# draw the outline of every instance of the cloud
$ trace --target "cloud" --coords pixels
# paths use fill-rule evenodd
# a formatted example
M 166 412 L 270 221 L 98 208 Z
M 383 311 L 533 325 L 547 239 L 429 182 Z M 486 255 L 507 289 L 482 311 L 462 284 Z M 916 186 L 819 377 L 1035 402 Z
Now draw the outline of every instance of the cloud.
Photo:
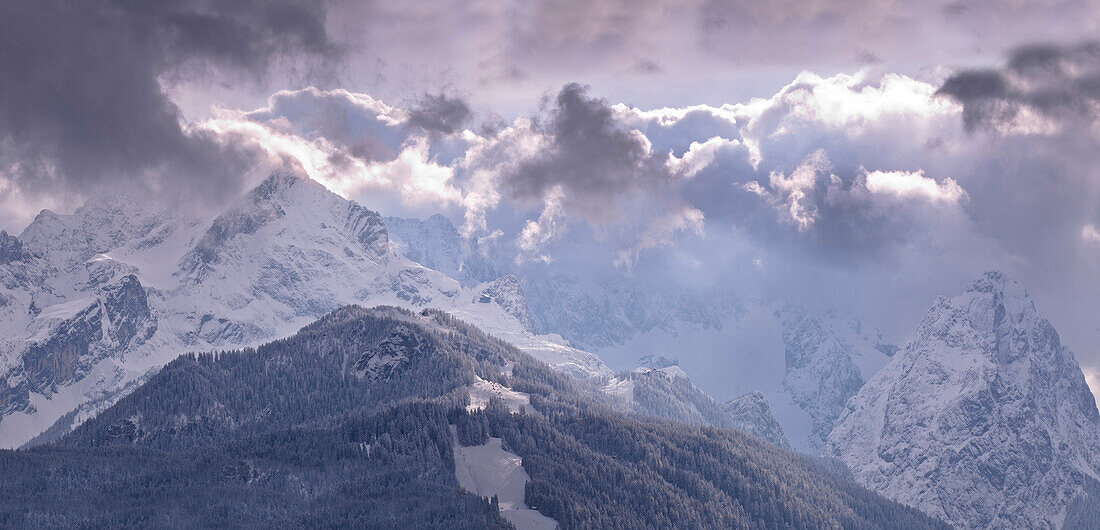
M 1100 231 L 1094 224 L 1087 224 L 1082 227 L 1081 234 L 1081 239 L 1087 243 L 1091 244 L 1100 245 Z
M 911 171 L 885 171 L 877 170 L 866 174 L 866 186 L 869 192 L 891 195 L 899 199 L 926 200 L 934 203 L 943 202 L 956 203 L 969 197 L 954 179 L 945 178 L 941 183 L 924 176 L 923 170 Z
M 703 212 L 697 209 L 685 206 L 653 221 L 640 235 L 636 243 L 630 248 L 620 251 L 614 263 L 616 267 L 626 270 L 630 270 L 638 259 L 640 254 L 646 251 L 663 247 L 670 245 L 677 233 L 687 231 L 700 236 L 704 235 L 705 221 L 705 216 Z
M 537 254 L 548 243 L 563 233 L 565 229 L 565 215 L 561 205 L 564 195 L 562 188 L 558 186 L 551 190 L 546 196 L 543 210 L 537 220 L 527 220 L 516 242 L 520 252 L 516 257 L 516 263 L 521 264 L 527 259 L 534 255 L 534 260 L 549 264 L 552 259 L 547 253 Z
M 938 92 L 964 104 L 966 124 L 969 129 L 988 128 L 1004 133 L 1047 134 L 1055 132 L 1059 126 L 1088 126 L 1100 116 L 1100 42 L 1087 42 L 1072 46 L 1062 46 L 1035 44 L 1017 48 L 1011 53 L 1005 66 L 997 69 L 971 69 L 958 72 L 946 79 Z
M 264 154 L 268 164 L 292 163 L 335 192 L 391 214 L 420 215 L 459 209 L 464 201 L 453 161 L 441 161 L 439 151 L 449 149 L 463 153 L 470 143 L 480 139 L 460 133 L 445 136 L 434 123 L 432 131 L 411 124 L 417 113 L 392 106 L 368 95 L 340 89 L 327 91 L 308 87 L 297 91 L 280 91 L 270 97 L 266 107 L 247 112 L 223 111 L 219 117 L 203 122 L 199 126 L 210 134 Z
M 950 224 L 966 223 L 960 204 L 969 197 L 954 179 L 946 178 L 939 181 L 924 176 L 924 171 L 884 170 L 869 171 L 861 167 L 851 175 L 845 176 L 835 173 L 833 163 L 822 148 L 811 153 L 788 175 L 780 171 L 771 171 L 767 186 L 755 180 L 742 184 L 741 189 L 759 197 L 776 211 L 780 220 L 810 237 L 812 246 L 822 245 L 830 252 L 842 252 L 848 259 L 877 254 L 910 244 L 920 234 L 932 234 Z
M 564 86 L 556 97 L 545 122 L 537 125 L 538 132 L 546 137 L 547 143 L 535 156 L 521 160 L 504 175 L 502 181 L 514 198 L 521 200 L 542 200 L 553 190 L 561 194 L 562 206 L 568 211 L 581 214 L 594 221 L 611 220 L 619 216 L 615 200 L 625 194 L 632 194 L 667 182 L 671 177 L 665 170 L 662 161 L 654 156 L 648 140 L 640 131 L 626 129 L 617 121 L 606 101 L 588 97 L 586 87 L 572 83 Z
M 323 90 L 311 86 L 296 90 L 282 90 L 270 96 L 265 107 L 242 113 L 222 112 L 219 118 L 253 122 L 280 134 L 299 136 L 310 140 L 322 138 L 332 144 L 342 146 L 346 155 L 367 162 L 393 160 L 410 134 L 405 128 L 408 118 L 407 111 L 389 105 L 367 94 L 348 91 L 343 89 Z
M 505 191 L 500 181 L 503 176 L 513 171 L 518 161 L 535 158 L 549 146 L 549 139 L 538 131 L 531 119 L 518 117 L 512 124 L 497 132 L 494 136 L 472 144 L 460 166 L 468 176 L 464 201 L 465 210 L 462 231 L 466 237 L 487 229 L 486 216 L 492 210 L 498 207 L 505 198 Z
M 807 64 L 822 63 L 854 65 L 873 58 L 894 63 L 916 62 L 978 56 L 1049 36 L 1049 28 L 1058 27 L 1060 38 L 1079 39 L 1092 35 L 1099 19 L 1094 1 L 1034 1 L 1013 3 L 1010 9 L 995 0 L 958 1 L 954 0 L 933 0 L 921 2 L 864 2 L 857 0 L 786 0 L 762 3 L 749 0 L 706 0 L 698 4 L 698 39 L 704 50 L 717 54 L 733 49 L 739 53 L 728 55 L 728 60 L 741 64 Z
M 462 99 L 441 94 L 429 95 L 424 96 L 408 113 L 407 125 L 429 131 L 450 134 L 460 130 L 469 122 L 472 114 L 468 104 Z
M 553 99 L 547 99 L 540 114 L 530 118 L 521 118 L 471 147 L 461 165 L 466 181 L 464 234 L 487 230 L 486 215 L 504 202 L 520 211 L 541 207 L 540 218 L 524 220 L 522 234 L 516 239 L 523 260 L 534 252 L 540 252 L 572 222 L 583 222 L 593 226 L 618 225 L 623 231 L 646 226 L 653 218 L 652 212 L 663 214 L 678 208 L 676 186 L 705 168 L 724 147 L 739 147 L 738 142 L 717 137 L 694 143 L 678 157 L 672 149 L 657 153 L 643 132 L 626 124 L 621 113 L 611 107 L 605 100 L 588 96 L 586 87 L 574 83 L 564 85 Z M 543 262 L 549 254 L 541 253 Z
M 788 177 L 780 172 L 774 171 L 769 175 L 770 190 L 761 185 L 756 181 L 751 181 L 742 186 L 745 190 L 760 196 L 775 207 L 780 213 L 783 219 L 792 223 L 801 231 L 808 230 L 815 222 L 818 212 L 809 195 L 817 186 L 818 174 L 831 168 L 831 164 L 823 150 L 818 150 L 810 154 Z
M 0 7 L 0 32 L 5 42 L 0 51 L 0 160 L 20 162 L 17 168 L 7 164 L 3 177 L 25 195 L 80 196 L 102 187 L 127 187 L 131 193 L 143 189 L 170 195 L 217 197 L 239 185 L 240 177 L 253 163 L 249 153 L 187 126 L 165 90 L 180 78 L 211 77 L 243 81 L 259 79 L 282 59 L 306 55 L 316 58 L 337 60 L 341 50 L 325 30 L 325 5 L 312 2 L 246 0 L 232 3 L 213 3 L 195 0 L 138 2 L 47 0 L 40 2 L 4 2 Z
M 1096 402 L 1100 405 L 1100 379 L 1095 368 L 1088 366 L 1082 366 L 1082 370 L 1084 374 L 1086 382 L 1092 393 Z
M 685 153 L 678 159 L 670 149 L 665 166 L 666 170 L 672 175 L 682 178 L 690 178 L 694 176 L 713 162 L 719 151 L 725 148 L 731 147 L 735 148 L 742 145 L 740 141 L 727 139 L 716 136 L 701 142 L 692 142 Z

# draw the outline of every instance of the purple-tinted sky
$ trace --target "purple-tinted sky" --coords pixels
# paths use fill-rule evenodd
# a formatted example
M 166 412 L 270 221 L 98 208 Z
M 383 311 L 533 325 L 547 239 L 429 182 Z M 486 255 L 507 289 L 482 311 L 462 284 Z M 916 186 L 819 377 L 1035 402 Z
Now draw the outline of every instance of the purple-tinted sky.
M 124 190 L 211 211 L 278 164 L 296 165 L 335 191 L 391 215 L 447 214 L 467 234 L 514 256 L 520 266 L 588 267 L 662 281 L 729 286 L 742 293 L 855 309 L 901 341 L 936 295 L 954 292 L 984 269 L 1000 268 L 1022 279 L 1089 372 L 1100 370 L 1100 47 L 1087 39 L 1100 34 L 1098 1 L 849 2 L 845 0 L 699 1 L 342 2 L 46 0 L 0 3 L 0 228 L 17 234 L 42 207 L 69 212 L 92 194 Z

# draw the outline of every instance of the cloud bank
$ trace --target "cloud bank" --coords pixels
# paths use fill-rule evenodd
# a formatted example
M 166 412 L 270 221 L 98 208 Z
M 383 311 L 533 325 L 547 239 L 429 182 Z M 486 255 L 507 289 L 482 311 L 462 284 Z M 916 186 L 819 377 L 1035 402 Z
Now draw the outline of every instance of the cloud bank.
M 102 187 L 129 187 L 133 192 L 170 190 L 163 195 L 190 196 L 209 190 L 211 196 L 234 191 L 253 161 L 250 152 L 184 124 L 166 88 L 181 79 L 217 78 L 243 80 L 260 78 L 284 59 L 303 56 L 325 60 L 338 58 L 339 48 L 326 31 L 326 11 L 323 3 L 287 1 L 247 1 L 227 3 L 196 1 L 149 2 L 45 0 L 41 2 L 6 2 L 0 5 L 0 70 L 0 173 L 0 188 L 14 191 L 1 197 L 4 208 L 14 208 L 16 200 L 48 196 L 53 203 L 83 196 Z

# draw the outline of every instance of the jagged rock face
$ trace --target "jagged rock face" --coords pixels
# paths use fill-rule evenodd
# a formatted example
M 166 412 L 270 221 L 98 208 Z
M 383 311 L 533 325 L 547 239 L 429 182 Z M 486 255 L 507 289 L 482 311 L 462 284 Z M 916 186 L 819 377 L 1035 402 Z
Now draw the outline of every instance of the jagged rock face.
M 1073 354 L 1063 346 L 1051 323 L 1039 315 L 1024 288 L 1000 273 L 987 273 L 958 297 L 938 299 L 923 320 L 912 341 L 851 400 L 828 439 L 825 454 L 843 460 L 863 485 L 959 526 L 973 528 L 1060 527 L 1065 507 L 1080 493 L 1086 478 L 1100 475 L 1100 414 Z
M 752 392 L 726 402 L 721 406 L 730 417 L 734 427 L 753 435 L 767 442 L 784 447 L 790 447 L 786 437 L 779 423 L 774 416 L 766 398 L 761 392 Z
M 818 317 L 796 307 L 787 307 L 775 314 L 782 324 L 786 373 L 782 384 L 795 404 L 808 413 L 812 423 L 808 449 L 812 452 L 819 452 L 849 398 L 856 394 L 870 376 L 889 361 L 880 337 L 874 348 L 868 348 L 858 320 L 844 318 L 834 312 Z
M 146 292 L 135 275 L 126 275 L 117 282 L 101 287 L 96 298 L 74 314 L 50 326 L 45 339 L 31 343 L 21 357 L 21 363 L 0 377 L 6 386 L 1 410 L 6 413 L 27 407 L 31 392 L 49 395 L 56 391 L 57 386 L 75 382 L 88 373 L 97 362 L 139 346 L 156 332 L 158 322 L 150 309 Z
M 378 344 L 362 354 L 354 363 L 353 370 L 360 377 L 371 380 L 389 377 L 407 363 L 411 357 L 426 353 L 427 345 L 409 327 L 396 327 L 393 332 Z
M 0 230 L 0 265 L 15 262 L 20 262 L 29 260 L 32 256 L 23 246 L 19 239 L 14 236 L 10 235 L 5 231 Z
M 538 326 L 530 312 L 527 301 L 522 288 L 516 277 L 511 274 L 492 281 L 478 296 L 478 301 L 482 302 L 487 298 L 489 302 L 498 304 L 506 313 L 516 318 L 524 328 L 532 333 L 538 334 Z
M 393 217 L 386 217 L 384 221 L 392 239 L 396 251 L 411 260 L 432 269 L 442 272 L 468 286 L 495 279 L 500 276 L 490 259 L 480 251 L 476 240 L 462 237 L 449 219 L 436 213 L 425 220 Z

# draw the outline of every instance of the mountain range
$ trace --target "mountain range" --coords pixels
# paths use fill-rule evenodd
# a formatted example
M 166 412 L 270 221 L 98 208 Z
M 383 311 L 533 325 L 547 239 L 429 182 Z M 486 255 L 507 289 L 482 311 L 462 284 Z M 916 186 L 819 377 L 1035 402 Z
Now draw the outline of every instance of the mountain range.
M 380 215 L 334 194 L 315 181 L 277 172 L 213 219 L 199 219 L 152 208 L 131 198 L 92 200 L 69 216 L 43 211 L 16 239 L 4 234 L 0 319 L 3 341 L 0 346 L 0 445 L 19 446 L 43 431 L 61 432 L 93 415 L 180 353 L 252 346 L 287 335 L 343 304 L 444 308 L 512 342 L 567 372 L 583 377 L 611 373 L 598 358 L 547 337 L 534 336 L 518 285 L 505 279 L 469 287 L 395 253 Z
M 220 524 L 235 517 L 269 517 L 267 524 L 310 524 L 330 513 L 356 514 L 347 524 L 384 525 L 399 520 L 481 527 L 605 526 L 633 520 L 640 526 L 883 526 L 888 515 L 915 527 L 931 526 L 1087 528 L 1097 520 L 1094 499 L 1100 498 L 1100 415 L 1079 366 L 1020 285 L 998 272 L 983 276 L 958 296 L 937 300 L 908 343 L 900 348 L 855 316 L 836 310 L 817 311 L 779 300 L 741 300 L 734 292 L 677 290 L 625 276 L 605 279 L 548 267 L 525 269 L 460 234 L 443 215 L 422 220 L 383 217 L 303 177 L 276 172 L 215 216 L 202 217 L 124 197 L 92 199 L 69 216 L 43 211 L 18 237 L 0 233 L 0 446 L 28 448 L 3 454 L 4 490 L 20 500 L 36 488 L 53 488 L 41 503 L 72 499 L 80 483 L 72 470 L 83 461 L 106 486 L 68 508 L 44 509 L 38 519 L 3 508 L 14 526 L 62 526 L 83 509 L 112 506 L 111 488 L 164 497 L 168 491 L 217 504 L 215 513 L 172 499 L 161 510 L 95 511 L 103 524 L 183 526 Z M 365 483 L 368 478 L 397 486 L 408 503 L 431 502 L 440 509 L 408 510 L 406 519 L 376 520 L 402 502 Z M 339 495 L 350 488 L 374 500 L 352 510 Z M 316 469 L 299 463 L 295 451 L 314 444 Z M 636 500 L 655 496 L 670 502 L 659 514 Z M 610 477 L 635 481 L 636 489 L 616 492 Z M 770 484 L 785 494 L 758 491 L 744 480 Z

